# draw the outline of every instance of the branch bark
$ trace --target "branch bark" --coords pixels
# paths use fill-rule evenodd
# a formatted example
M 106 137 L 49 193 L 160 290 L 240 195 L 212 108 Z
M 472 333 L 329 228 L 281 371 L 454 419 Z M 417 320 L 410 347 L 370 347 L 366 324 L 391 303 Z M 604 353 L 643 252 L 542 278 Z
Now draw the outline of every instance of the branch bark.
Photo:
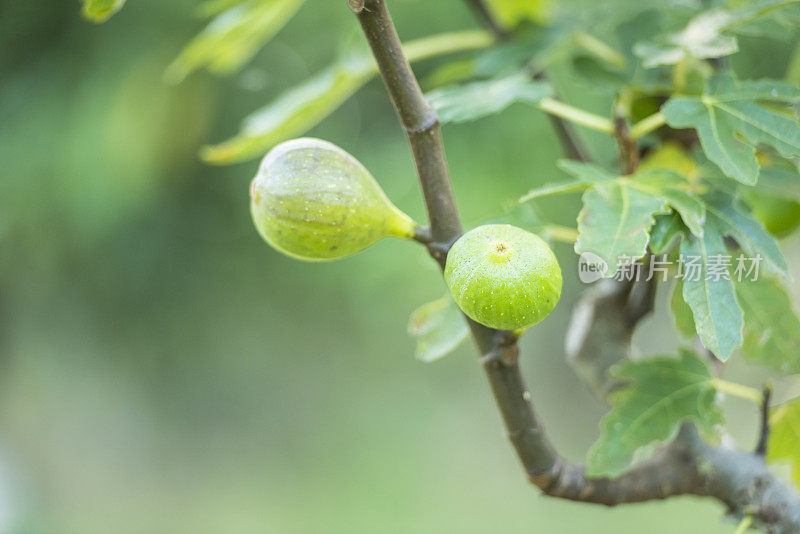
M 624 115 L 617 113 L 614 119 L 614 123 L 615 137 L 617 140 L 619 148 L 619 163 L 623 175 L 628 175 L 633 174 L 638 166 L 639 160 L 639 151 L 636 141 L 631 137 L 626 117 Z
M 615 479 L 587 479 L 583 467 L 560 457 L 549 441 L 531 403 L 531 397 L 520 373 L 516 337 L 509 332 L 497 331 L 469 321 L 470 329 L 510 440 L 530 481 L 548 495 L 583 502 L 611 505 L 657 499 L 686 494 L 711 496 L 724 503 L 735 514 L 749 513 L 770 532 L 785 534 L 800 532 L 800 496 L 768 470 L 761 456 L 705 444 L 692 424 L 686 424 L 674 441 L 660 450 L 654 457 Z M 400 46 L 400 41 L 384 0 L 349 0 L 350 7 L 357 16 L 380 69 L 381 74 L 411 146 L 431 225 L 432 243 L 427 243 L 431 256 L 443 267 L 448 247 L 461 233 L 461 226 L 448 173 L 438 121 L 435 113 L 426 101 Z M 589 335 L 582 343 L 589 348 L 597 339 Z M 630 320 L 643 315 L 641 306 Z

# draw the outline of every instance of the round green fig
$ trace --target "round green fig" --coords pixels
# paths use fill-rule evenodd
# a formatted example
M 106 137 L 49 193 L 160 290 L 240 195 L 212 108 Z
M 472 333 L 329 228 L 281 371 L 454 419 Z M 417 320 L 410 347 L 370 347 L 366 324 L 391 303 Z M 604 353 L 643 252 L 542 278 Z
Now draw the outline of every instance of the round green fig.
M 454 300 L 465 314 L 477 322 L 496 329 L 505 330 L 515 330 L 527 328 L 539 322 L 549 315 L 555 307 L 560 297 L 562 286 L 561 270 L 554 254 L 545 241 L 536 235 L 514 226 L 505 224 L 483 225 L 467 232 L 456 241 L 448 253 L 444 275 Z
M 751 207 L 753 216 L 762 223 L 768 232 L 777 237 L 785 237 L 797 229 L 800 225 L 800 204 L 792 200 L 771 195 L 748 191 L 744 196 Z
M 326 141 L 310 138 L 303 138 L 285 142 L 272 149 L 264 158 L 250 188 L 252 218 L 259 233 L 273 248 L 287 255 L 301 260 L 318 261 L 337 259 L 357 252 L 388 236 L 412 238 L 417 225 L 409 217 L 394 206 L 372 176 L 360 162 L 340 148 Z

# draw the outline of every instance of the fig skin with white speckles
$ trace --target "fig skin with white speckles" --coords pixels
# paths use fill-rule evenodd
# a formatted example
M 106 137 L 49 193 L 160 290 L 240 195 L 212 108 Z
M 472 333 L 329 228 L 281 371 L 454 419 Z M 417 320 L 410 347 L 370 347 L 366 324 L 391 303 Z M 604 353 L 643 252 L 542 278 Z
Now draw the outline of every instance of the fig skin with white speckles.
M 259 233 L 274 249 L 294 258 L 309 261 L 333 260 L 353 254 L 388 236 L 410 238 L 414 236 L 416 225 L 409 217 L 395 207 L 372 176 L 360 162 L 340 148 L 326 141 L 310 138 L 302 138 L 285 142 L 272 149 L 264 158 L 250 188 L 252 218 Z
M 448 253 L 444 275 L 453 297 L 464 313 L 478 323 L 500 330 L 517 330 L 529 327 L 539 322 L 549 315 L 555 307 L 560 297 L 562 286 L 562 275 L 557 259 L 545 241 L 534 234 L 506 223 L 481 226 L 469 231 L 456 241 Z

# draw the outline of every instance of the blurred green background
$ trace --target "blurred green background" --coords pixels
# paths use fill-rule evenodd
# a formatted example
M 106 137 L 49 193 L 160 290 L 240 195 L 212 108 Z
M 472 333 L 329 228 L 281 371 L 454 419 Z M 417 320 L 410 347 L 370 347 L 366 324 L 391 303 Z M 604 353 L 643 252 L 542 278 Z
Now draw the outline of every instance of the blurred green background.
M 162 83 L 163 69 L 204 22 L 190 16 L 197 3 L 189 0 L 133 0 L 107 24 L 97 27 L 80 19 L 77 1 L 0 2 L 0 533 L 197 533 L 614 533 L 733 532 L 718 504 L 691 498 L 609 509 L 542 498 L 527 484 L 502 429 L 471 345 L 432 365 L 413 359 L 413 341 L 404 333 L 409 312 L 444 293 L 440 274 L 416 244 L 389 240 L 340 263 L 306 264 L 279 256 L 259 239 L 250 222 L 247 192 L 257 161 L 229 167 L 206 167 L 195 157 L 200 144 L 233 135 L 242 117 L 332 61 L 338 41 L 355 33 L 357 25 L 343 1 L 312 0 L 244 71 L 226 80 L 199 73 L 177 87 Z M 504 202 L 558 175 L 555 162 L 560 152 L 545 116 L 519 104 L 504 115 L 444 130 L 457 195 L 466 224 L 477 224 L 499 213 Z M 570 245 L 557 246 L 566 280 L 564 298 L 545 326 L 525 335 L 523 365 L 538 407 L 556 445 L 567 456 L 578 461 L 593 441 L 603 409 L 582 387 L 563 359 L 563 337 L 571 307 L 580 292 Z M 335 142 L 361 159 L 400 208 L 425 221 L 406 143 L 381 84 L 376 79 L 310 134 Z M 475 25 L 470 12 L 456 1 L 396 0 L 391 6 L 404 39 Z M 668 317 L 660 311 L 644 328 L 646 354 L 668 349 L 676 344 Z M 780 74 L 790 50 L 762 55 L 759 41 L 749 40 L 751 55 L 739 57 L 760 74 Z M 735 400 L 726 403 L 734 434 L 750 447 L 755 415 L 753 407 Z M 569 197 L 542 208 L 558 223 L 573 225 L 578 199 Z M 730 376 L 756 384 L 762 375 L 734 361 Z M 588 89 L 565 74 L 567 99 Z M 436 67 L 436 60 L 416 66 L 422 78 Z M 797 245 L 788 244 L 790 258 L 797 258 Z

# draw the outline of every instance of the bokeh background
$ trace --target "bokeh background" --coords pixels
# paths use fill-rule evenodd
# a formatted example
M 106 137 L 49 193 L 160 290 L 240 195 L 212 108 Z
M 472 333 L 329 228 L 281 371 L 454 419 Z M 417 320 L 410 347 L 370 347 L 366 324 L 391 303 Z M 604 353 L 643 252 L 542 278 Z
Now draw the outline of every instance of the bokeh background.
M 719 504 L 691 498 L 609 509 L 542 498 L 527 484 L 503 432 L 471 345 L 439 362 L 427 365 L 413 359 L 413 341 L 405 334 L 408 313 L 445 292 L 440 274 L 416 244 L 389 240 L 344 261 L 320 264 L 299 263 L 276 254 L 259 239 L 249 220 L 247 189 L 258 161 L 227 167 L 206 167 L 195 157 L 200 144 L 233 135 L 241 118 L 332 61 L 337 42 L 354 34 L 357 24 L 343 1 L 312 0 L 244 71 L 226 80 L 199 73 L 177 87 L 162 83 L 164 68 L 204 23 L 191 15 L 197 3 L 190 0 L 133 0 L 106 24 L 97 27 L 80 19 L 75 0 L 0 1 L 0 534 L 179 533 L 584 533 L 732 533 Z M 504 203 L 536 185 L 560 177 L 554 163 L 561 153 L 544 115 L 519 104 L 500 116 L 444 130 L 447 150 L 464 221 L 471 226 L 498 215 Z M 575 275 L 576 258 L 569 245 L 556 246 L 566 278 L 565 295 L 553 316 L 523 339 L 523 366 L 536 403 L 558 449 L 578 461 L 593 441 L 603 409 L 580 384 L 563 359 L 563 338 L 569 313 L 582 288 Z M 380 82 L 376 79 L 311 133 L 347 148 L 370 168 L 395 203 L 420 221 L 425 219 L 406 143 Z M 475 25 L 469 11 L 456 1 L 397 0 L 391 5 L 404 39 Z M 743 39 L 738 61 L 753 75 L 781 76 L 791 50 L 762 39 Z M 644 354 L 668 350 L 676 344 L 668 316 L 660 311 L 644 325 L 639 344 Z M 735 437 L 752 446 L 755 408 L 733 399 L 725 404 Z M 601 97 L 585 97 L 591 87 L 563 72 L 565 96 L 603 112 L 609 104 Z M 573 226 L 579 198 L 566 197 L 540 207 L 553 221 Z M 729 377 L 757 385 L 764 375 L 735 359 Z M 423 80 L 438 64 L 429 60 L 415 67 Z M 789 242 L 790 262 L 797 258 L 798 244 Z

